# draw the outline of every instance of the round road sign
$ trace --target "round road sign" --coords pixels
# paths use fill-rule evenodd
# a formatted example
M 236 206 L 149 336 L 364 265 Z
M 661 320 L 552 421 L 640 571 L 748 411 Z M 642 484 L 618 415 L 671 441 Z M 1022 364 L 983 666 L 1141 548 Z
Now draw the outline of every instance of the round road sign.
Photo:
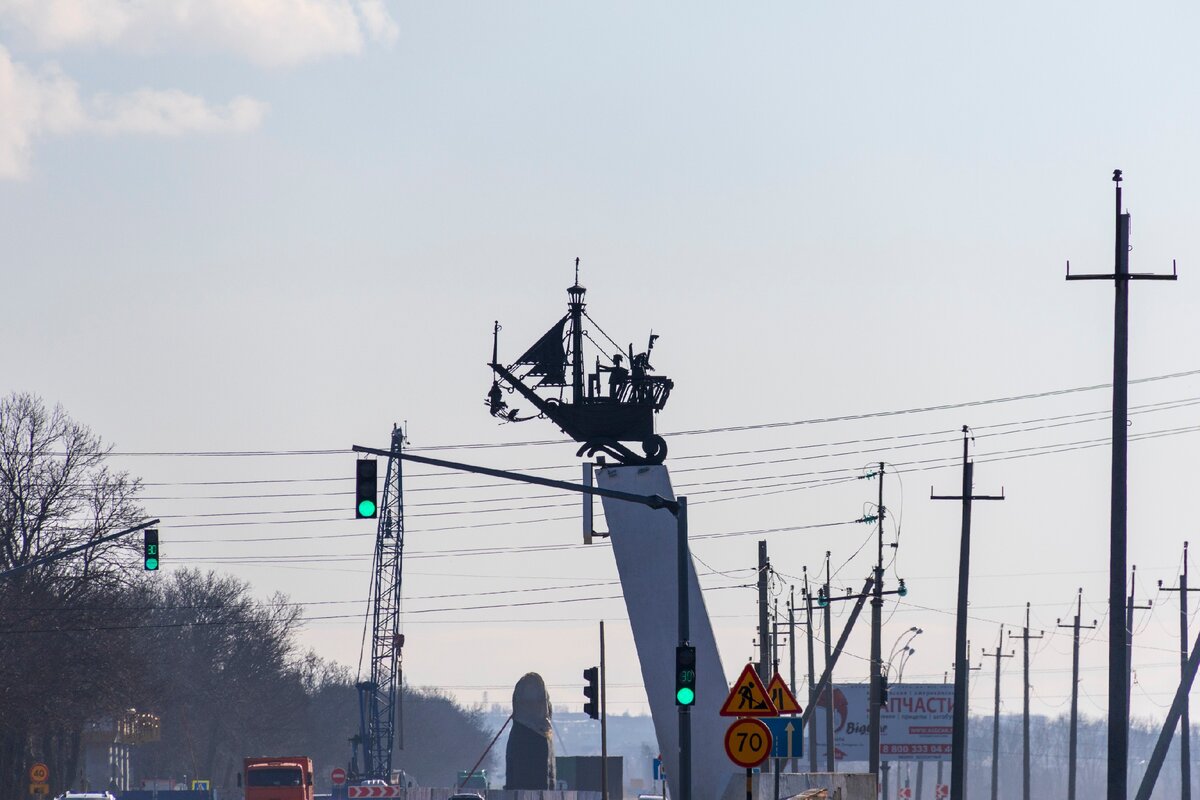
M 29 772 L 30 780 L 35 783 L 43 783 L 47 781 L 49 774 L 49 770 L 46 764 L 38 762 L 32 765 Z
M 729 728 L 724 739 L 725 750 L 732 761 L 740 767 L 751 768 L 764 762 L 772 750 L 772 739 L 770 731 L 764 723 L 757 719 L 743 718 L 735 721 Z
M 345 770 L 339 767 L 332 770 L 330 774 L 331 782 L 336 785 L 340 785 L 346 783 L 346 774 Z

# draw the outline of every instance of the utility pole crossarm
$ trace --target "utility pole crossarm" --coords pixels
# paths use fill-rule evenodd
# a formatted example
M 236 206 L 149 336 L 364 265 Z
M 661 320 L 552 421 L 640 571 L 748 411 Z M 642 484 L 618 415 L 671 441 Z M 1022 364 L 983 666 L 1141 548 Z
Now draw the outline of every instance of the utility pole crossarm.
M 401 459 L 427 465 L 485 475 L 492 477 L 554 488 L 637 503 L 655 509 L 665 509 L 674 514 L 678 513 L 680 503 L 676 500 L 670 500 L 657 495 L 642 495 L 616 490 L 585 486 L 578 484 L 503 470 L 433 458 L 403 452 L 398 455 Z M 354 445 L 351 451 L 386 457 L 393 456 L 392 451 L 362 446 Z

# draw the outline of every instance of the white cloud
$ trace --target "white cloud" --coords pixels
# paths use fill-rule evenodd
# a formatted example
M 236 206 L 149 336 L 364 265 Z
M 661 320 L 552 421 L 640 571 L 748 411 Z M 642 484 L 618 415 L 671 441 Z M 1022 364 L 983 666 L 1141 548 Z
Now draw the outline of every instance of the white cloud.
M 367 41 L 393 42 L 399 30 L 382 0 L 0 0 L 0 25 L 13 30 L 37 47 L 48 50 L 99 45 L 118 47 L 136 52 L 162 52 L 181 48 L 228 51 L 264 66 L 287 66 L 327 56 L 359 53 Z
M 35 72 L 12 60 L 6 48 L 0 47 L 0 179 L 22 178 L 27 174 L 33 140 L 39 136 L 83 133 L 165 135 L 242 132 L 258 128 L 265 114 L 266 104 L 244 96 L 237 97 L 224 106 L 211 105 L 201 98 L 176 90 L 143 89 L 120 95 L 97 95 L 85 102 L 81 97 L 77 84 L 55 67 Z

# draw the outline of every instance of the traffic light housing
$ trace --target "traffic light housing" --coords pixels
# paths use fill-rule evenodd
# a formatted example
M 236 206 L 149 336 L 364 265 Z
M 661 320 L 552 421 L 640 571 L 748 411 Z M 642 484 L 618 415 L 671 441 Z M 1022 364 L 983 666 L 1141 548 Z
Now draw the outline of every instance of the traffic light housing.
M 886 706 L 888 702 L 888 691 L 889 687 L 888 680 L 886 675 L 881 675 L 878 677 L 879 689 L 879 702 L 880 706 Z
M 355 512 L 356 519 L 376 518 L 378 514 L 377 495 L 378 491 L 377 480 L 377 461 L 373 459 L 361 459 L 356 461 L 356 489 Z
M 149 571 L 158 570 L 160 561 L 158 529 L 144 529 L 144 569 Z
M 696 651 L 694 646 L 688 645 L 681 645 L 676 647 L 675 672 L 675 685 L 676 689 L 675 700 L 677 706 L 694 706 L 696 698 Z
M 599 705 L 598 701 L 599 695 L 599 667 L 592 667 L 583 670 L 583 677 L 587 682 L 583 688 L 583 692 L 588 701 L 584 705 L 584 711 L 591 719 L 599 719 Z

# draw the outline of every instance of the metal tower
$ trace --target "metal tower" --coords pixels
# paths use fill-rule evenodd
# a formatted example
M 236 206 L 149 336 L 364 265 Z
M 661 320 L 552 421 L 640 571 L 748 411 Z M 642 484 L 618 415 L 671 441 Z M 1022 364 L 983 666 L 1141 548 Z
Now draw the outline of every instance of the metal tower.
M 400 454 L 404 438 L 402 430 L 394 426 L 381 503 L 376 542 L 371 610 L 372 616 L 370 679 L 356 684 L 359 692 L 361 743 L 363 759 L 362 779 L 390 780 L 394 744 L 398 729 L 403 637 L 399 630 L 399 621 L 404 533 L 402 473 Z

